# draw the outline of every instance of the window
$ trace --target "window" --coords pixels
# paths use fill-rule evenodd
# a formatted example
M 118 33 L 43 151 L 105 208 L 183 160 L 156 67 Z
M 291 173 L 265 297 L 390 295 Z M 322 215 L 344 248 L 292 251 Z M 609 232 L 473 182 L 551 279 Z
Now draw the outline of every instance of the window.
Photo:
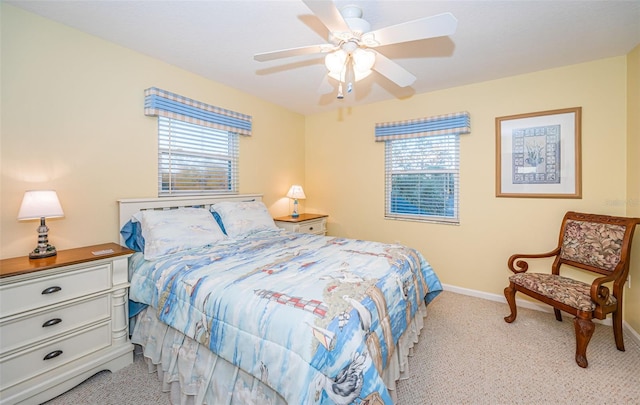
M 441 135 L 437 136 L 386 141 L 386 190 L 385 217 L 401 219 L 434 220 L 458 223 L 458 194 L 459 140 L 457 135 Z
M 470 132 L 469 117 L 468 112 L 460 113 L 402 122 L 376 124 L 376 141 L 385 141 L 385 218 L 459 224 L 459 134 Z
M 145 116 L 158 116 L 158 196 L 167 196 L 182 194 L 212 194 L 216 193 L 234 194 L 238 193 L 239 135 L 251 136 L 252 117 L 250 116 L 213 106 L 156 88 L 145 89 Z
M 158 138 L 158 185 L 159 195 L 229 193 L 238 193 L 238 162 L 239 148 L 238 135 L 232 132 L 220 130 L 165 117 L 159 117 Z

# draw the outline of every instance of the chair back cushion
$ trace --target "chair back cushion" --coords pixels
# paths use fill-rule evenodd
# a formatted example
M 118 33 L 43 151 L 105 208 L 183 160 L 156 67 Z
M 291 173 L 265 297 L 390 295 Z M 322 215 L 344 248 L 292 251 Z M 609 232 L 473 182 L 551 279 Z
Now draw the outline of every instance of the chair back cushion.
M 584 221 L 571 219 L 567 219 L 565 224 L 560 255 L 560 259 L 602 269 L 610 272 L 614 270 L 620 261 L 626 228 L 625 226 L 615 224 Z

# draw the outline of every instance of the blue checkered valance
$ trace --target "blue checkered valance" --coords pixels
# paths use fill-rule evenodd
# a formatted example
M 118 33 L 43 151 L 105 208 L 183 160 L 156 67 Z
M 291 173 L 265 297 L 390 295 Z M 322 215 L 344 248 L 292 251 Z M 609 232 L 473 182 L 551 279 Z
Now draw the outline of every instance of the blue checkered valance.
M 145 90 L 145 102 L 144 111 L 146 116 L 161 116 L 180 120 L 195 124 L 232 132 L 242 135 L 250 136 L 252 128 L 252 117 L 248 115 L 243 114 L 210 105 L 163 90 L 153 87 Z
M 382 123 L 377 123 L 375 127 L 375 141 L 385 141 L 421 137 L 436 135 L 455 134 L 457 135 L 470 133 L 470 117 L 468 112 L 459 112 L 455 113 L 442 115 L 418 119 L 392 122 Z

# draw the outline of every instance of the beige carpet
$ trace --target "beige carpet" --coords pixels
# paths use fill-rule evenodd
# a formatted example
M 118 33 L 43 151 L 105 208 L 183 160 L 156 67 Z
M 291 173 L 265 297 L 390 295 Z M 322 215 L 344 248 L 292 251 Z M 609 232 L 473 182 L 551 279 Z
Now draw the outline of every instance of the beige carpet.
M 512 324 L 506 324 L 502 318 L 508 314 L 508 306 L 504 304 L 444 291 L 430 306 L 425 329 L 410 361 L 411 377 L 398 383 L 398 395 L 401 405 L 448 404 L 640 404 L 640 348 L 629 335 L 625 335 L 626 352 L 619 352 L 615 347 L 611 327 L 598 324 L 587 351 L 589 366 L 586 370 L 578 367 L 574 360 L 575 345 L 572 318 L 566 315 L 563 323 L 555 321 L 554 314 L 519 308 L 518 319 Z M 160 385 L 154 374 L 149 374 L 139 355 L 136 362 L 117 373 L 101 372 L 79 386 L 47 403 L 49 405 L 104 404 L 169 405 L 168 394 L 160 393 Z

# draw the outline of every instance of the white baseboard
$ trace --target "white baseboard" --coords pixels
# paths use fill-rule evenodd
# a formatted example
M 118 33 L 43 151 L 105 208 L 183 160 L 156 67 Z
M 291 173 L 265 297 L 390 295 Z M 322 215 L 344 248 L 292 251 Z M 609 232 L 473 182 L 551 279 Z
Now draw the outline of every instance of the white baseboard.
M 443 284 L 443 290 L 465 295 L 466 295 L 507 304 L 506 299 L 503 295 L 494 294 L 445 284 Z M 527 300 L 523 300 L 516 298 L 516 305 L 519 307 L 546 312 L 553 313 L 553 309 L 549 306 L 535 303 Z M 640 334 L 631 327 L 627 322 L 623 320 L 623 329 L 629 333 L 636 344 L 640 346 Z M 612 326 L 612 322 L 611 318 L 607 318 L 603 320 L 594 319 L 593 321 L 599 323 L 610 326 Z

